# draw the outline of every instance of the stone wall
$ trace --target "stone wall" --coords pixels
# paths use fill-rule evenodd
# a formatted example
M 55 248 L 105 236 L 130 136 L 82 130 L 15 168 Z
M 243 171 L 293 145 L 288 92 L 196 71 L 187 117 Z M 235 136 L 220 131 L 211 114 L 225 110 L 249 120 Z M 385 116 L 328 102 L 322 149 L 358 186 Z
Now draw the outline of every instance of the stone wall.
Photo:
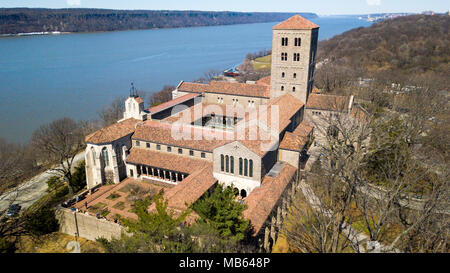
M 99 238 L 103 237 L 109 240 L 113 238 L 120 238 L 122 230 L 125 230 L 121 225 L 102 219 L 98 219 L 94 216 L 88 215 L 81 213 L 76 213 L 68 209 L 58 208 L 56 211 L 56 217 L 60 225 L 60 232 L 74 236 L 77 232 L 80 237 L 85 238 L 89 240 L 95 240 Z

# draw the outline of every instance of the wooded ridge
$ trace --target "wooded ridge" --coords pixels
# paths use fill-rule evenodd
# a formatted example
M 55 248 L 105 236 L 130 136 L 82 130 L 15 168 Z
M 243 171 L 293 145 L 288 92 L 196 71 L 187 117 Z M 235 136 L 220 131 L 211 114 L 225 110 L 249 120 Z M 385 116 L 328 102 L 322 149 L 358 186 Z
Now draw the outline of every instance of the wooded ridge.
M 283 21 L 297 13 L 257 12 L 239 12 L 189 11 L 145 10 L 119 10 L 97 9 L 60 9 L 18 8 L 0 8 L 0 34 L 12 34 L 38 32 L 84 32 L 107 31 L 128 30 L 204 26 L 273 22 Z M 308 19 L 317 18 L 317 15 L 313 13 L 298 13 L 302 16 Z

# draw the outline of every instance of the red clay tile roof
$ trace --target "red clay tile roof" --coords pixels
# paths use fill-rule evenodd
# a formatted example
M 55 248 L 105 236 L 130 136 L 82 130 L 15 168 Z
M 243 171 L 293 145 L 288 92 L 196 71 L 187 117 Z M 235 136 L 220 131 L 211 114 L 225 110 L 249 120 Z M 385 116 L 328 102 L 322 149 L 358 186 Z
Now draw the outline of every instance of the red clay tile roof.
M 261 85 L 271 86 L 270 85 L 271 77 L 270 75 L 265 77 L 264 77 L 260 79 L 256 82 L 256 84 Z
M 279 110 L 278 109 L 279 115 L 279 128 L 280 132 L 286 128 L 290 124 L 290 120 L 296 112 L 297 113 L 304 105 L 304 103 L 298 99 L 289 94 L 286 94 L 273 99 L 268 102 L 268 106 L 278 106 Z M 271 112 L 267 113 L 268 120 L 268 124 L 270 124 Z M 271 107 L 267 109 L 272 109 Z
M 314 127 L 310 125 L 305 121 L 303 120 L 297 127 L 293 132 L 296 135 L 303 137 L 308 137 L 311 133 Z
M 279 148 L 281 149 L 295 151 L 302 151 L 308 139 L 294 134 L 290 132 L 286 132 L 280 144 Z
M 223 94 L 244 96 L 259 97 L 266 98 L 270 98 L 270 90 L 269 86 L 265 85 L 254 84 L 238 83 L 222 81 L 212 81 L 208 84 L 190 83 L 186 82 L 182 82 L 178 88 L 179 91 L 188 92 L 203 93 L 203 92 Z
M 270 98 L 270 90 L 268 86 L 255 84 L 238 83 L 221 81 L 210 81 L 209 88 L 207 92 L 212 93 L 216 93 L 233 95 L 248 96 L 257 97 Z
M 248 207 L 243 213 L 244 218 L 249 219 L 254 229 L 254 235 L 257 235 L 263 226 L 266 220 L 274 209 L 280 198 L 285 191 L 288 185 L 295 177 L 297 169 L 288 163 L 284 163 L 279 173 L 276 177 L 265 176 L 265 177 L 260 187 L 253 190 L 245 200 Z
M 208 90 L 208 84 L 193 83 L 187 82 L 182 81 L 178 87 L 177 89 L 180 91 L 202 93 Z
M 302 121 L 292 133 L 290 132 L 286 132 L 280 144 L 279 148 L 281 149 L 297 151 L 302 151 L 304 147 L 309 139 L 310 134 L 312 133 L 313 127 L 309 125 L 304 121 Z
M 194 98 L 195 97 L 200 96 L 200 94 L 193 93 L 191 94 L 187 94 L 177 98 L 161 104 L 148 109 L 151 115 L 155 114 L 159 112 L 167 109 L 174 106 L 187 101 Z
M 191 139 L 179 137 L 181 139 L 174 138 L 172 135 L 172 124 L 154 121 L 146 121 L 145 123 L 138 125 L 132 138 L 133 139 L 164 144 L 181 147 L 210 152 L 215 148 L 221 146 L 231 141 L 226 141 L 227 137 L 232 138 L 229 134 L 233 135 L 233 132 L 229 132 L 220 130 L 216 130 L 203 127 L 197 127 L 186 125 L 173 130 L 176 132 L 187 132 L 191 133 Z M 208 140 L 203 137 L 201 140 L 195 139 L 196 135 L 204 136 L 206 135 L 211 138 Z
M 350 102 L 351 97 L 347 96 L 342 96 L 330 95 L 311 93 L 308 98 L 306 108 L 313 109 L 333 111 L 348 111 L 348 107 Z
M 245 112 L 249 110 L 239 105 L 235 107 L 231 105 L 220 104 L 210 103 L 203 103 L 201 104 L 196 104 L 195 107 L 202 107 L 201 111 L 197 112 L 194 111 L 194 107 L 190 107 L 187 109 L 162 120 L 165 122 L 173 123 L 177 121 L 182 121 L 187 124 L 191 124 L 192 122 L 196 121 L 202 117 L 209 115 L 213 113 L 217 115 L 234 116 L 238 118 L 245 118 Z M 179 119 L 183 116 L 183 120 Z
M 138 104 L 144 103 L 144 100 L 140 97 L 136 97 L 135 99 Z
M 296 15 L 274 26 L 273 29 L 277 30 L 290 29 L 314 29 L 319 28 L 319 26 L 308 20 L 299 15 Z
M 189 158 L 189 157 L 149 150 L 143 148 L 139 148 L 133 147 L 130 151 L 130 153 L 126 159 L 127 163 L 137 164 L 160 168 L 163 169 L 176 171 L 178 172 L 191 174 L 197 170 L 202 169 L 208 166 L 212 166 L 212 163 L 208 161 L 200 159 Z
M 102 143 L 108 143 L 126 136 L 133 133 L 135 129 L 136 124 L 141 121 L 131 118 L 129 119 L 115 123 L 107 127 L 101 129 L 93 133 L 88 135 L 85 139 L 87 143 L 99 144 Z
M 212 173 L 212 165 L 197 170 L 187 177 L 176 186 L 165 191 L 164 196 L 168 201 L 168 207 L 174 209 L 179 210 L 183 210 L 187 209 L 186 202 L 189 206 L 201 197 L 201 196 L 217 182 Z

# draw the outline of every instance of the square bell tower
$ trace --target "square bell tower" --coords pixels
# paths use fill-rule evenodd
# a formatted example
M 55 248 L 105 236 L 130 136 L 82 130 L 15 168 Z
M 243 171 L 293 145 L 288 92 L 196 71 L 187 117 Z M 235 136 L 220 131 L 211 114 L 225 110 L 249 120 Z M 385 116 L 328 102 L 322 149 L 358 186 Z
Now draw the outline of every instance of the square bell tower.
M 273 27 L 272 59 L 271 70 L 271 76 L 270 97 L 275 98 L 286 94 L 290 94 L 299 99 L 306 104 L 308 97 L 312 90 L 319 29 L 319 26 L 308 20 L 298 15 L 296 15 Z

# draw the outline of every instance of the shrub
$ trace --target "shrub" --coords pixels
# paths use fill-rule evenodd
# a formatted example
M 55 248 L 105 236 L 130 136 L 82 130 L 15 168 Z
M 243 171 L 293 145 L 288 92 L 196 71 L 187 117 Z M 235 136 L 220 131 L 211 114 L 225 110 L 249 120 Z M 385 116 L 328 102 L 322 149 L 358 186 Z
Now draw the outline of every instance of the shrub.
M 27 231 L 34 235 L 39 236 L 57 231 L 59 228 L 59 224 L 55 216 L 55 210 L 49 207 L 44 207 L 39 210 L 28 216 L 25 221 L 25 227 Z
M 80 163 L 76 168 L 75 166 L 75 170 L 72 175 L 72 182 L 71 184 L 75 193 L 81 190 L 86 187 L 87 184 L 86 179 L 85 162 L 84 160 L 80 162 Z
M 61 181 L 60 177 L 56 176 L 51 176 L 47 181 L 47 183 L 48 187 L 47 192 L 52 192 L 56 190 L 61 182 Z

